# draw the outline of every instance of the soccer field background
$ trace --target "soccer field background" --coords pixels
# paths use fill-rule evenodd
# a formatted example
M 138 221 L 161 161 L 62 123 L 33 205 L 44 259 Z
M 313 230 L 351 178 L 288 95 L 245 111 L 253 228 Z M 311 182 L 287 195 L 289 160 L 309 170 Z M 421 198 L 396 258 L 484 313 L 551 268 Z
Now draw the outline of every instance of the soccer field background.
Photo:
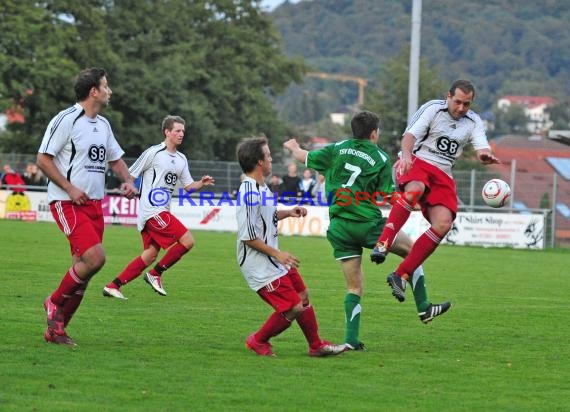
M 570 319 L 569 252 L 562 250 L 535 251 L 441 246 L 424 265 L 431 301 L 452 300 L 451 311 L 426 326 L 418 320 L 410 291 L 404 304 L 394 300 L 384 279 L 401 259 L 393 255 L 381 266 L 371 264 L 365 251 L 365 281 L 361 333 L 368 350 L 327 358 L 309 358 L 305 339 L 296 324 L 272 341 L 277 358 L 260 357 L 245 349 L 244 340 L 270 315 L 270 308 L 246 286 L 235 259 L 235 234 L 195 231 L 196 247 L 162 277 L 168 296 L 160 297 L 140 277 L 122 289 L 128 300 L 124 301 L 102 297 L 102 287 L 141 251 L 140 236 L 134 227 L 107 226 L 104 242 L 108 263 L 91 281 L 83 303 L 67 330 L 79 346 L 72 348 L 45 343 L 43 336 L 46 324 L 42 301 L 54 290 L 70 263 L 68 242 L 54 224 L 0 220 L 1 279 L 0 411 L 436 411 L 567 411 L 570 407 Z M 343 304 L 345 289 L 343 277 L 325 238 L 280 237 L 280 247 L 301 258 L 300 270 L 309 288 L 323 338 L 340 343 L 344 335 Z

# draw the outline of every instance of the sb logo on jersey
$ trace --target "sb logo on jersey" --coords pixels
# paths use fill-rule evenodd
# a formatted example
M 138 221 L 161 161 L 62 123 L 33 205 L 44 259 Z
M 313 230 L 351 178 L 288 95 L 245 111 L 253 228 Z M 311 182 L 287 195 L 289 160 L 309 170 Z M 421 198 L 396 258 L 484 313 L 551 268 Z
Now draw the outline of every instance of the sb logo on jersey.
M 99 146 L 95 145 L 91 145 L 88 150 L 88 156 L 91 161 L 94 162 L 104 163 L 106 158 L 106 149 L 104 145 Z
M 437 141 L 436 143 L 436 147 L 442 152 L 447 153 L 451 155 L 456 155 L 459 148 L 459 144 L 454 140 L 451 140 L 449 137 L 445 136 L 441 136 Z
M 165 183 L 172 186 L 175 186 L 177 182 L 177 176 L 175 173 L 169 172 L 165 175 Z

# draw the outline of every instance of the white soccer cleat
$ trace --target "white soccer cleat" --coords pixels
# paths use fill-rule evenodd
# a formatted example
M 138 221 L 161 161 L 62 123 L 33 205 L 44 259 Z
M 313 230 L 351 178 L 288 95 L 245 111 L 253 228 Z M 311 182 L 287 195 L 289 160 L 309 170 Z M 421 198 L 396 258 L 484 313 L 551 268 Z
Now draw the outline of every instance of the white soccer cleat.
M 120 299 L 126 300 L 129 298 L 127 298 L 123 295 L 119 289 L 115 288 L 104 287 L 103 292 L 103 296 L 108 297 L 112 297 Z
M 157 293 L 163 296 L 166 296 L 167 294 L 162 285 L 160 276 L 154 276 L 149 273 L 146 273 L 144 277 L 145 282 L 149 284 Z

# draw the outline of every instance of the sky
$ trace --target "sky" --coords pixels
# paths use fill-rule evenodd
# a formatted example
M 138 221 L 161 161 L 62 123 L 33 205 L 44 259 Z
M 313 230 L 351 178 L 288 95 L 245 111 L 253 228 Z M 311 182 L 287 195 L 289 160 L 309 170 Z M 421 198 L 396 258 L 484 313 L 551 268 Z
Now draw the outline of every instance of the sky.
M 283 2 L 285 0 L 262 0 L 261 4 L 264 9 L 272 10 Z M 290 0 L 291 3 L 296 3 L 300 0 Z

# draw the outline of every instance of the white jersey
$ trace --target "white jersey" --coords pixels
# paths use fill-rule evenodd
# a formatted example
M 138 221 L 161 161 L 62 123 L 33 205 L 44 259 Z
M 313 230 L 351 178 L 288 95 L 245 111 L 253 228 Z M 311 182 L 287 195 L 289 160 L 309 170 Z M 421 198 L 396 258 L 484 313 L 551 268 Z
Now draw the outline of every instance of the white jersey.
M 144 151 L 129 169 L 129 174 L 135 178 L 141 177 L 141 186 L 137 224 L 138 230 L 142 231 L 147 220 L 161 212 L 170 210 L 170 204 L 175 187 L 179 182 L 184 188 L 194 181 L 189 171 L 188 162 L 184 154 L 177 151 L 173 153 L 168 152 L 164 142 L 153 146 Z
M 263 199 L 273 199 L 273 194 L 267 186 L 259 186 L 253 178 L 246 177 L 241 184 L 239 190 L 242 200 L 237 207 L 236 217 L 238 225 L 237 242 L 237 260 L 244 277 L 250 288 L 256 291 L 275 280 L 285 275 L 288 271 L 282 264 L 275 259 L 248 246 L 244 241 L 258 238 L 273 248 L 278 249 L 278 233 L 277 226 L 278 220 L 276 207 L 271 202 Z
M 471 143 L 476 150 L 489 148 L 488 142 L 483 123 L 479 116 L 470 109 L 460 120 L 454 120 L 448 112 L 447 100 L 433 100 L 424 104 L 414 115 L 405 132 L 413 135 L 416 140 L 412 153 L 416 156 L 438 167 L 451 176 L 451 169 L 467 144 Z
M 109 122 L 103 117 L 98 115 L 93 119 L 86 116 L 83 107 L 77 102 L 74 106 L 62 111 L 52 119 L 48 125 L 38 152 L 53 156 L 54 164 L 62 175 L 76 187 L 85 192 L 90 199 L 99 200 L 105 196 L 105 180 L 106 162 L 120 160 L 124 153 L 114 136 Z M 66 191 L 52 182 L 48 183 L 48 202 L 59 200 L 71 200 Z

